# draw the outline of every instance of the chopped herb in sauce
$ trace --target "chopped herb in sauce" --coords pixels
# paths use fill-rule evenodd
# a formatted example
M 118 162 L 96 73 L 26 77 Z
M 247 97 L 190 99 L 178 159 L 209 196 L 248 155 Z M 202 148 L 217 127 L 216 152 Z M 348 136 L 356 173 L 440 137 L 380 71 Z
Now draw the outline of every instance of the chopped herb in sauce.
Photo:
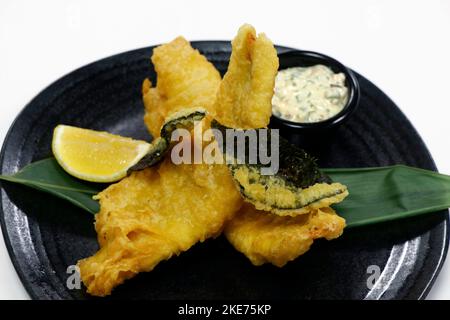
M 273 106 L 273 114 L 281 118 L 300 123 L 310 123 L 323 121 L 332 117 L 341 112 L 348 100 L 348 89 L 345 85 L 345 75 L 341 73 L 336 74 L 329 68 L 323 65 L 316 65 L 309 67 L 297 67 L 285 69 L 278 72 L 275 84 L 275 91 L 272 102 Z

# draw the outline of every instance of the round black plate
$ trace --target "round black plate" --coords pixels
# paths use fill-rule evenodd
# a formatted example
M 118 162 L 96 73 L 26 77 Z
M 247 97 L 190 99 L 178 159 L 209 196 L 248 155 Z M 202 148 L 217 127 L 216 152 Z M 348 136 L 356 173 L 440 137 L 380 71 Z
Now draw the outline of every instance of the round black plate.
M 222 298 L 329 299 L 416 299 L 425 297 L 438 273 L 447 252 L 448 222 L 447 210 L 406 220 L 346 231 L 342 237 L 334 241 L 317 241 L 308 253 L 280 269 L 270 265 L 255 267 L 241 254 L 232 248 L 223 237 L 196 245 L 188 251 L 159 265 L 153 272 L 141 274 L 117 288 L 110 298 L 157 299 L 218 299 Z M 154 81 L 155 75 L 150 63 L 151 47 L 120 54 L 94 63 L 73 72 L 51 85 L 30 102 L 14 122 L 5 141 L 1 156 L 1 169 L 3 174 L 13 173 L 31 162 L 51 155 L 50 147 L 52 130 L 59 123 L 101 130 L 142 139 L 150 139 L 142 122 L 143 108 L 140 91 L 142 80 L 148 76 Z M 11 258 L 22 281 L 31 296 L 36 299 L 86 299 L 91 297 L 85 293 L 84 288 L 69 290 L 66 285 L 68 266 L 94 253 L 98 248 L 91 215 L 63 201 L 46 194 L 18 185 L 2 182 L 1 199 L 3 232 Z M 390 99 L 364 77 L 358 76 L 362 94 L 360 107 L 347 123 L 323 137 L 310 137 L 307 146 L 320 160 L 320 165 L 326 167 L 348 167 L 377 166 L 401 163 L 429 169 L 436 169 L 424 144 L 410 123 Z M 192 43 L 223 73 L 227 66 L 231 48 L 228 42 L 209 41 Z M 370 289 L 368 267 L 379 266 L 382 273 L 378 283 Z M 281 53 L 288 49 L 278 47 Z

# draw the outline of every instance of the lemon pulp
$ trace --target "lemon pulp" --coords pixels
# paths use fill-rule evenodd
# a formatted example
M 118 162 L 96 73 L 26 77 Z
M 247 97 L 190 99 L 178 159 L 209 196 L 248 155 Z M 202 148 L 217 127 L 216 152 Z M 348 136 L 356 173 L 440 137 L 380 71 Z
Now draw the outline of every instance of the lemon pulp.
M 95 182 L 111 182 L 119 180 L 126 176 L 128 169 L 136 163 L 149 152 L 151 145 L 147 142 L 124 137 L 108 133 L 64 125 L 58 125 L 54 131 L 52 146 L 53 153 L 58 162 L 66 172 L 80 179 Z

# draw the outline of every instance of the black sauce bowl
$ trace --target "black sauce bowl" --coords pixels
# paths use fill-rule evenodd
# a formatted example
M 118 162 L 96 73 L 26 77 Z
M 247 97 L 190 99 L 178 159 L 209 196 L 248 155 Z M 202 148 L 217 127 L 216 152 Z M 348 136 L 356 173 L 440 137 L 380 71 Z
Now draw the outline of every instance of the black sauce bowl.
M 325 65 L 336 73 L 343 73 L 345 76 L 345 84 L 349 91 L 348 100 L 342 111 L 330 118 L 319 122 L 309 123 L 303 123 L 295 122 L 276 116 L 272 114 L 270 127 L 286 130 L 292 133 L 316 133 L 320 131 L 326 131 L 329 129 L 334 128 L 346 121 L 356 109 L 359 105 L 360 95 L 359 83 L 354 74 L 351 70 L 338 61 L 330 57 L 320 53 L 309 51 L 295 50 L 291 50 L 278 55 L 280 65 L 279 70 L 294 67 L 307 67 L 319 64 Z

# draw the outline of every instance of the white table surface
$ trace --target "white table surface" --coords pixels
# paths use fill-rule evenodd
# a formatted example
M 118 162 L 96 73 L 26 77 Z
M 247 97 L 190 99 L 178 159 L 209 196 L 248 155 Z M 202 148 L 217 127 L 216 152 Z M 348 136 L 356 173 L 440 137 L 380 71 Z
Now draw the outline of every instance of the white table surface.
M 0 141 L 3 141 L 8 129 L 18 112 L 37 94 L 55 80 L 78 67 L 107 56 L 132 49 L 168 41 L 180 34 L 191 40 L 231 39 L 244 21 L 253 24 L 257 30 L 265 32 L 275 43 L 327 53 L 370 79 L 392 98 L 412 122 L 426 143 L 440 171 L 450 175 L 450 153 L 448 133 L 450 110 L 450 0 L 404 1 L 285 1 L 280 0 L 260 1 L 149 1 L 122 1 L 121 5 L 113 1 L 15 1 L 1 0 L 0 5 Z M 0 299 L 29 299 L 11 263 L 2 238 L 0 242 Z M 448 260 L 429 295 L 428 299 L 450 299 L 450 263 Z

